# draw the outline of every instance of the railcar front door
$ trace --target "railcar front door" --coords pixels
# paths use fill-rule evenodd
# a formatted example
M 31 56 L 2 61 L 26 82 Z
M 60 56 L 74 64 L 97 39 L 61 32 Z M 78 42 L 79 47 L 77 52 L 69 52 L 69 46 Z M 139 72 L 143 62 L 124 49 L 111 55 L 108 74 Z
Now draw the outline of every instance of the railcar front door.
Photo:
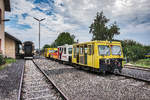
M 84 64 L 87 64 L 87 45 L 84 45 Z
M 76 51 L 77 49 L 76 53 L 77 51 L 77 55 L 76 60 L 77 58 L 77 63 L 79 63 L 79 46 L 77 46 Z
M 94 55 L 93 57 L 94 53 L 94 45 L 90 44 L 89 46 L 88 44 L 87 51 L 88 49 L 87 54 L 87 65 L 89 66 L 93 66 L 93 59 Z

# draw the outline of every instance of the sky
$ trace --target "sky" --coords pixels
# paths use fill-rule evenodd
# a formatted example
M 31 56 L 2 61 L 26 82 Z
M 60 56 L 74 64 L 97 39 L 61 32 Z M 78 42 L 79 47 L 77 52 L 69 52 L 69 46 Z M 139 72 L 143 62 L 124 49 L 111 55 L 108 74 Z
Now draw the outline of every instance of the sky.
M 7 12 L 5 13 L 5 17 L 6 19 L 10 19 L 10 21 L 6 22 L 5 25 L 5 31 L 21 40 L 22 42 L 27 41 L 33 41 L 37 49 L 38 45 L 38 21 L 37 21 L 32 17 L 35 17 L 39 19 L 45 18 L 45 20 L 41 22 L 41 47 L 45 44 L 51 44 L 57 37 L 61 32 L 70 32 L 70 33 L 75 35 L 76 39 L 75 40 L 79 39 L 79 43 L 80 42 L 90 41 L 93 35 L 89 33 L 89 27 L 93 21 L 95 17 L 97 12 L 99 12 L 103 11 L 105 16 L 110 20 L 109 24 L 112 24 L 115 20 L 120 30 L 120 35 L 115 36 L 114 38 L 117 39 L 123 40 L 127 39 L 131 39 L 136 41 L 145 45 L 150 45 L 150 1 L 148 0 L 10 0 L 11 6 L 11 12 Z

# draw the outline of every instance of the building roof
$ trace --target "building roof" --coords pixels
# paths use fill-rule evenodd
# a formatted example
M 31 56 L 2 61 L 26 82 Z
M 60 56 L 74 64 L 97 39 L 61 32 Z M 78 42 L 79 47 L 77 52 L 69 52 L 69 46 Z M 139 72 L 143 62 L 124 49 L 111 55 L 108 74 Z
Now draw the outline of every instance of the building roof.
M 5 37 L 7 37 L 15 41 L 16 41 L 16 43 L 22 44 L 22 42 L 18 39 L 15 37 L 11 35 L 6 32 L 5 33 Z
M 10 4 L 10 0 L 4 0 L 5 11 L 11 11 Z

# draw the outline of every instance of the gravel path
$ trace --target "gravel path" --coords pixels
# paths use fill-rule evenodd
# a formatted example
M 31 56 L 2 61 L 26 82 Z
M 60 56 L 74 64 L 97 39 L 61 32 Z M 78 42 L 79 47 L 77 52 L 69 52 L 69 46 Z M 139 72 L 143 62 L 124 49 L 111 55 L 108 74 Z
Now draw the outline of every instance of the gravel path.
M 133 79 L 126 78 L 121 76 L 117 76 L 111 75 L 103 76 L 96 74 L 89 73 L 85 71 L 79 70 L 67 65 L 63 65 L 56 62 L 44 59 L 38 60 L 40 59 L 35 59 L 36 64 L 40 66 L 49 76 L 62 91 L 70 100 L 97 100 L 101 99 L 102 100 L 135 100 L 149 100 L 150 96 L 150 85 L 144 82 L 137 81 Z
M 17 98 L 19 90 L 19 85 L 21 77 L 22 69 L 24 65 L 24 60 L 17 60 L 17 62 L 12 64 L 10 64 L 2 70 L 0 70 L 0 100 L 17 100 Z
M 25 67 L 24 77 L 22 91 L 22 100 L 61 100 L 63 99 L 59 97 L 61 96 L 53 89 L 53 87 L 48 81 L 45 77 L 34 64 L 32 61 L 33 60 L 26 60 Z

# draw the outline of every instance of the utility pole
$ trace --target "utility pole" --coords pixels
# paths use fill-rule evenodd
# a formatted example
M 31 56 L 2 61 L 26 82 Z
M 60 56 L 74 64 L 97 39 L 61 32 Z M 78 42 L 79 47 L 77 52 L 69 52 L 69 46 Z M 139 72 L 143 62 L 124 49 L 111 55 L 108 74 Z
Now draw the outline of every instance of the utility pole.
M 41 19 L 40 19 L 33 17 L 33 18 L 39 22 L 39 58 L 40 56 L 40 22 L 44 20 L 45 20 L 45 18 Z

